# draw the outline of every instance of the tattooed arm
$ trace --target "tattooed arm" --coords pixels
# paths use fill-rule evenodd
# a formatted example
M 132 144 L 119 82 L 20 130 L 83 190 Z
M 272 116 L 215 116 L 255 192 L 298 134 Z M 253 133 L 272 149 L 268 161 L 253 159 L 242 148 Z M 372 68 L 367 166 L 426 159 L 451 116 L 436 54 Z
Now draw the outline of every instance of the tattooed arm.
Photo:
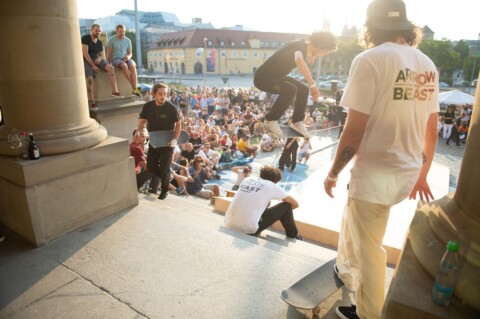
M 419 176 L 415 185 L 410 194 L 409 199 L 416 199 L 417 192 L 422 201 L 426 200 L 427 201 L 434 198 L 432 194 L 427 181 L 426 178 L 432 163 L 438 137 L 436 128 L 438 121 L 438 113 L 432 113 L 429 117 L 427 124 L 425 137 L 424 142 L 422 155 L 423 159 L 423 164 Z
M 340 173 L 353 157 L 357 151 L 362 141 L 369 115 L 353 110 L 349 110 L 346 123 L 340 139 L 334 162 L 330 170 L 327 178 L 325 179 L 324 184 L 325 191 L 327 195 L 333 198 L 333 189 L 336 185 L 336 179 Z

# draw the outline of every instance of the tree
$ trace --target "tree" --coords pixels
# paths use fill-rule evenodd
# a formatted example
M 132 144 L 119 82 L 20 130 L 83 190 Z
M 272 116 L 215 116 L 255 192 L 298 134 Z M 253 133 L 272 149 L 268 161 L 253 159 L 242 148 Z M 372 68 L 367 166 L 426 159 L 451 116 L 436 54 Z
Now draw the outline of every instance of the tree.
M 431 58 L 437 67 L 439 71 L 440 75 L 440 80 L 448 82 L 451 82 L 453 71 L 461 67 L 462 61 L 460 53 L 452 49 L 452 42 L 446 39 L 438 40 L 427 39 L 421 42 L 418 48 L 424 53 Z
M 474 56 L 470 56 L 464 60 L 463 69 L 462 67 L 464 74 L 464 79 L 469 82 L 469 85 L 471 85 L 470 81 L 472 78 L 472 70 L 475 58 Z M 480 56 L 477 56 L 474 73 L 473 79 L 478 79 L 479 74 L 480 70 Z
M 347 42 L 341 41 L 338 42 L 337 49 L 336 51 L 328 55 L 324 58 L 326 64 L 334 62 L 335 66 L 335 69 L 339 71 L 342 69 L 343 71 L 348 73 L 350 67 L 354 57 L 366 49 L 360 45 L 357 39 L 352 40 Z
M 456 45 L 454 48 L 455 51 L 459 53 L 462 60 L 462 61 L 470 55 L 470 49 L 468 45 L 464 40 L 460 40 Z

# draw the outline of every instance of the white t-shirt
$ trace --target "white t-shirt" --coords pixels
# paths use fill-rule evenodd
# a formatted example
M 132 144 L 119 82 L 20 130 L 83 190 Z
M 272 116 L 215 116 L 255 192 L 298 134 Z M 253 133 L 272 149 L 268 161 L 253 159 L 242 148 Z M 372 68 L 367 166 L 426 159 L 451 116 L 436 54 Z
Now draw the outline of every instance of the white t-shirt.
M 248 234 L 254 234 L 258 229 L 258 223 L 261 217 L 271 200 L 280 200 L 288 196 L 286 192 L 277 185 L 270 181 L 252 177 L 248 177 L 244 179 L 234 197 L 225 215 L 225 226 Z
M 388 205 L 396 204 L 408 196 L 416 181 L 422 165 L 422 151 L 427 121 L 431 113 L 439 112 L 438 95 L 438 73 L 435 65 L 425 54 L 410 46 L 391 43 L 385 43 L 357 55 L 352 63 L 349 76 L 340 105 L 369 115 L 364 137 L 356 155 L 356 160 L 351 171 L 351 180 L 349 186 L 349 196 L 370 202 Z

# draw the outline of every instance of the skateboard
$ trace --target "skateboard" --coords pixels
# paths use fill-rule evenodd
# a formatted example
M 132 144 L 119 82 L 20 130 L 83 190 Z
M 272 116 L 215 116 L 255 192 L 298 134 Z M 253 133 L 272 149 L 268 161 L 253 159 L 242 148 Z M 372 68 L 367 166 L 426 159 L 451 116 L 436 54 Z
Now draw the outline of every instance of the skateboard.
M 279 125 L 280 128 L 282 132 L 282 137 L 287 138 L 304 137 L 304 135 L 303 135 L 289 127 L 288 125 Z
M 155 148 L 169 146 L 168 144 L 172 138 L 174 134 L 174 130 L 168 130 L 166 131 L 155 131 L 149 132 L 149 142 L 151 146 Z M 189 138 L 189 136 L 187 132 L 182 130 L 177 141 L 177 145 L 182 144 L 187 142 Z
M 287 289 L 283 290 L 280 297 L 288 304 L 296 308 L 306 310 L 312 310 L 315 315 L 318 311 L 318 305 L 343 286 L 343 283 L 334 272 L 333 267 L 336 263 L 336 259 L 332 259 L 304 277 Z

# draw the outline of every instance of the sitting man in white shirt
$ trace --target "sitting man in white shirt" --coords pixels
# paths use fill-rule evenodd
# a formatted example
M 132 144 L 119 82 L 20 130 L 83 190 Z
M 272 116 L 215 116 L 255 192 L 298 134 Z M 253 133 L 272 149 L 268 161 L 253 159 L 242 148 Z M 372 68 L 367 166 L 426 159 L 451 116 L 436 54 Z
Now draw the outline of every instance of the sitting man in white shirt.
M 205 143 L 203 147 L 198 153 L 198 155 L 202 157 L 204 160 L 207 166 L 212 170 L 218 170 L 217 166 L 219 162 L 221 155 L 210 148 L 210 143 Z
M 234 196 L 225 216 L 225 225 L 230 228 L 252 235 L 260 235 L 261 232 L 269 227 L 279 219 L 284 228 L 287 237 L 292 238 L 303 239 L 298 234 L 293 215 L 293 210 L 299 206 L 297 201 L 280 187 L 276 183 L 281 180 L 282 174 L 279 169 L 266 165 L 261 168 L 260 173 L 260 178 L 254 177 L 248 177 L 243 180 Z M 281 200 L 281 202 L 269 208 L 270 200 Z

